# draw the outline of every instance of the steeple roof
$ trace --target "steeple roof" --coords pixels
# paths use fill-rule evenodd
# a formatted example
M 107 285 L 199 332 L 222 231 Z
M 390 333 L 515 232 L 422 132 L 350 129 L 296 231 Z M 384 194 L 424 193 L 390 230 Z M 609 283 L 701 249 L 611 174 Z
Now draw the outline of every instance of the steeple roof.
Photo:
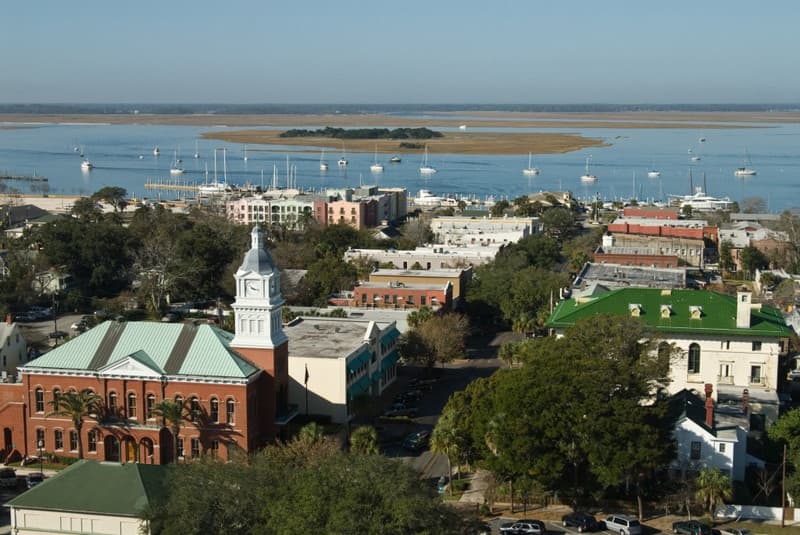
M 264 246 L 263 234 L 259 226 L 255 225 L 252 230 L 251 235 L 251 248 L 245 255 L 242 265 L 238 268 L 238 273 L 250 272 L 262 275 L 268 275 L 275 272 L 275 265 L 271 256 Z

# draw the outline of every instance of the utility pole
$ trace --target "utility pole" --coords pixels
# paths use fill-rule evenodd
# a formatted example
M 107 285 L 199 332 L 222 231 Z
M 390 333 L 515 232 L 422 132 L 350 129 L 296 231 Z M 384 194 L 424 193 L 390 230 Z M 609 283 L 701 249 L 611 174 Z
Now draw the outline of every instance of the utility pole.
M 781 500 L 781 528 L 785 528 L 785 503 L 786 491 L 785 487 L 786 473 L 786 468 L 787 446 L 788 445 L 784 444 L 783 449 L 782 472 Z

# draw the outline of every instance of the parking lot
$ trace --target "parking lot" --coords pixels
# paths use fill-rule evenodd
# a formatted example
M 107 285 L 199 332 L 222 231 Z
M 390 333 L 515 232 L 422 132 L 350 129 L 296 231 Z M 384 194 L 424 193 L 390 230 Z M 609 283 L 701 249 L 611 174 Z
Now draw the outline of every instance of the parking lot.
M 576 528 L 568 527 L 563 527 L 560 521 L 544 521 L 547 529 L 546 533 L 550 535 L 565 534 L 577 534 L 579 533 Z M 500 517 L 487 522 L 492 527 L 493 533 L 498 534 L 500 533 L 500 526 L 507 522 L 512 522 L 520 520 L 520 518 L 512 518 Z M 608 535 L 617 535 L 616 533 L 606 530 L 592 532 L 594 533 Z M 533 511 L 524 518 L 536 519 L 535 511 Z M 599 516 L 597 520 L 601 520 Z

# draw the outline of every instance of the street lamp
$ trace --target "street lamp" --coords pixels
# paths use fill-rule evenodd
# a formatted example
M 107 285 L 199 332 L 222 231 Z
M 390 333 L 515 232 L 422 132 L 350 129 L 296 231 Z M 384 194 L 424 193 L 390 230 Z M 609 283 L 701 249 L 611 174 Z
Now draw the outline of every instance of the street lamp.
M 39 453 L 40 465 L 40 472 L 43 473 L 43 459 L 44 441 L 39 439 L 38 444 Z

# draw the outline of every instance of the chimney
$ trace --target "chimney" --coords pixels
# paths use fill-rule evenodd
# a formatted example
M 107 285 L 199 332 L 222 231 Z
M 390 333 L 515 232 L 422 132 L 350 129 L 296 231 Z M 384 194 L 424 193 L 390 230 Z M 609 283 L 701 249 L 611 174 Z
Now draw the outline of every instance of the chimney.
M 705 423 L 707 427 L 712 428 L 714 427 L 714 402 L 712 398 L 713 386 L 709 383 L 705 383 L 705 393 L 706 397 L 705 406 L 706 411 L 705 416 Z
M 745 388 L 743 391 L 742 396 L 742 404 L 745 415 L 749 415 L 750 411 L 749 401 L 750 401 L 749 393 L 749 389 Z
M 6 321 L 7 325 L 9 325 L 13 324 L 13 318 L 11 313 L 7 313 L 6 316 Z
M 751 300 L 752 294 L 748 291 L 737 291 L 737 303 L 736 326 L 738 328 L 750 328 L 751 310 Z

